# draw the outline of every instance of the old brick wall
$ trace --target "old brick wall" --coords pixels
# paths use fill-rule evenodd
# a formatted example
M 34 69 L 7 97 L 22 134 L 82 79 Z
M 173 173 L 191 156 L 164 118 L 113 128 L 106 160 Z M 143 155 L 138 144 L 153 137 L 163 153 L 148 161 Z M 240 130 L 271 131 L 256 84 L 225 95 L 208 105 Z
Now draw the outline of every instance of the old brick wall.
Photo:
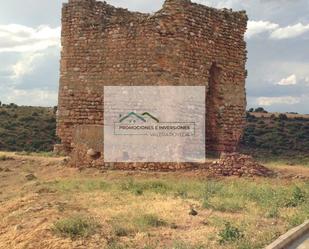
M 246 64 L 246 46 L 244 38 L 248 18 L 244 12 L 233 12 L 229 10 L 220 10 L 193 3 L 188 0 L 166 0 L 161 10 L 151 15 L 132 12 L 93 0 L 71 0 L 63 6 L 62 21 L 62 37 L 61 74 L 59 91 L 58 120 L 57 132 L 62 141 L 63 147 L 68 153 L 78 146 L 73 142 L 75 131 L 78 127 L 93 125 L 103 126 L 103 87 L 109 85 L 198 85 L 207 86 L 206 116 L 207 124 L 207 151 L 235 151 L 243 130 L 246 101 L 245 90 Z

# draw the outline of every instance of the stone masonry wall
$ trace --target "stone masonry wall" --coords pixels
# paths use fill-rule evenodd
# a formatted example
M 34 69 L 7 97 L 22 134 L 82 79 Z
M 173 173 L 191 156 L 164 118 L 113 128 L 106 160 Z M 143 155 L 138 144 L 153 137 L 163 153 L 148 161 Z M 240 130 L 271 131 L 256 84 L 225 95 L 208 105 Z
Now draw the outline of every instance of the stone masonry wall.
M 235 151 L 243 131 L 246 102 L 245 90 L 246 66 L 246 45 L 244 39 L 244 34 L 246 30 L 247 18 L 245 12 L 234 12 L 225 9 L 220 10 L 193 3 L 188 0 L 166 0 L 161 10 L 153 14 L 144 14 L 113 7 L 104 2 L 92 0 L 71 0 L 63 5 L 62 16 L 62 44 L 60 85 L 59 89 L 58 122 L 57 132 L 62 142 L 62 148 L 67 152 L 73 152 L 80 146 L 75 142 L 74 135 L 79 126 L 103 126 L 103 87 L 111 85 L 189 85 L 207 86 L 206 101 L 206 115 L 207 151 L 227 152 Z M 99 151 L 102 156 L 104 151 Z

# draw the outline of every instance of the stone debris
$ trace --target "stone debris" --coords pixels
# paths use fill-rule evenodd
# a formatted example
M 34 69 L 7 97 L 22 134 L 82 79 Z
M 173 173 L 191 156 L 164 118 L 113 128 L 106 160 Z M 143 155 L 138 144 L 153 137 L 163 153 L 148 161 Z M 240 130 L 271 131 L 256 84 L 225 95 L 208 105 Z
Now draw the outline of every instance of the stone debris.
M 65 157 L 65 158 L 61 160 L 61 164 L 62 166 L 66 166 L 69 162 L 70 161 L 70 157 Z
M 194 216 L 198 215 L 198 212 L 194 209 L 192 207 L 189 213 L 189 215 Z
M 91 157 L 95 156 L 95 155 L 98 153 L 93 150 L 93 149 L 89 149 L 87 152 L 87 155 Z
M 79 154 L 80 152 L 79 158 L 82 158 L 83 164 L 82 168 L 99 168 L 102 170 L 116 170 L 139 171 L 158 171 L 162 172 L 185 171 L 192 171 L 202 175 L 204 174 L 212 176 L 223 176 L 254 177 L 252 176 L 270 177 L 276 175 L 273 171 L 255 161 L 251 156 L 237 153 L 222 153 L 219 160 L 208 163 L 188 163 L 190 162 L 176 163 L 171 162 L 169 163 L 153 163 L 149 162 L 141 163 L 105 163 L 101 157 L 97 160 L 92 160 L 88 157 L 85 148 L 83 151 L 80 147 Z M 75 162 L 70 161 L 69 164 L 74 167 L 77 166 Z
M 214 161 L 208 168 L 209 171 L 215 175 L 222 176 L 244 176 L 248 177 L 259 176 L 267 177 L 275 175 L 273 171 L 260 164 L 254 160 L 251 156 L 237 153 L 222 153 L 220 158 L 218 161 Z
M 15 226 L 14 229 L 15 231 L 19 231 L 23 229 L 25 227 L 23 225 L 19 224 Z
M 25 176 L 26 180 L 31 181 L 35 180 L 38 178 L 33 174 L 29 174 Z

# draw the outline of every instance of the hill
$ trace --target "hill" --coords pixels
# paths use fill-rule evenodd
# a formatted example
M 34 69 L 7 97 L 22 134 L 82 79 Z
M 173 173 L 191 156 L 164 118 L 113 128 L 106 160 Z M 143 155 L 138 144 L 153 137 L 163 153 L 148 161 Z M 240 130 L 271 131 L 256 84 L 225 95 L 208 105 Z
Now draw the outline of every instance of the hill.
M 28 151 L 32 152 L 45 151 L 50 151 L 53 149 L 53 145 L 57 142 L 57 138 L 55 134 L 56 126 L 55 110 L 52 108 L 22 106 L 18 106 L 14 104 L 8 105 L 0 105 L 0 150 L 5 151 Z
M 301 115 L 293 113 L 288 114 L 272 113 L 268 113 L 263 110 L 263 112 L 247 112 L 247 123 L 240 148 L 242 152 L 253 155 L 258 158 L 268 158 L 279 157 L 282 159 L 303 159 L 308 160 L 309 150 L 309 115 Z M 46 151 L 51 151 L 58 140 L 56 136 L 56 123 L 55 108 L 20 106 L 13 104 L 0 106 L 0 150 L 9 151 L 27 151 L 31 152 Z
M 247 112 L 247 124 L 245 129 L 244 136 L 241 142 L 241 149 L 243 152 L 251 154 L 258 158 L 280 157 L 282 159 L 303 159 L 308 160 L 309 150 L 309 115 L 291 114 L 267 113 L 255 113 Z

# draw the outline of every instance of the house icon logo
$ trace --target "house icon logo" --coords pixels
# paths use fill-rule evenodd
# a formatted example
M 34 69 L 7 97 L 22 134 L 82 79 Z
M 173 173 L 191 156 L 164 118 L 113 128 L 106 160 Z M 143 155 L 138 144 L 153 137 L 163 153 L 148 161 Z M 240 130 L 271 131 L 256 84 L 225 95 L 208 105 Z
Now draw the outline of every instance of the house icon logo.
M 133 124 L 138 123 L 145 123 L 153 121 L 157 123 L 161 122 L 159 121 L 160 120 L 148 112 L 145 112 L 141 114 L 139 114 L 135 112 L 131 112 L 126 115 L 122 117 L 123 116 L 120 116 L 119 123 L 129 123 Z

